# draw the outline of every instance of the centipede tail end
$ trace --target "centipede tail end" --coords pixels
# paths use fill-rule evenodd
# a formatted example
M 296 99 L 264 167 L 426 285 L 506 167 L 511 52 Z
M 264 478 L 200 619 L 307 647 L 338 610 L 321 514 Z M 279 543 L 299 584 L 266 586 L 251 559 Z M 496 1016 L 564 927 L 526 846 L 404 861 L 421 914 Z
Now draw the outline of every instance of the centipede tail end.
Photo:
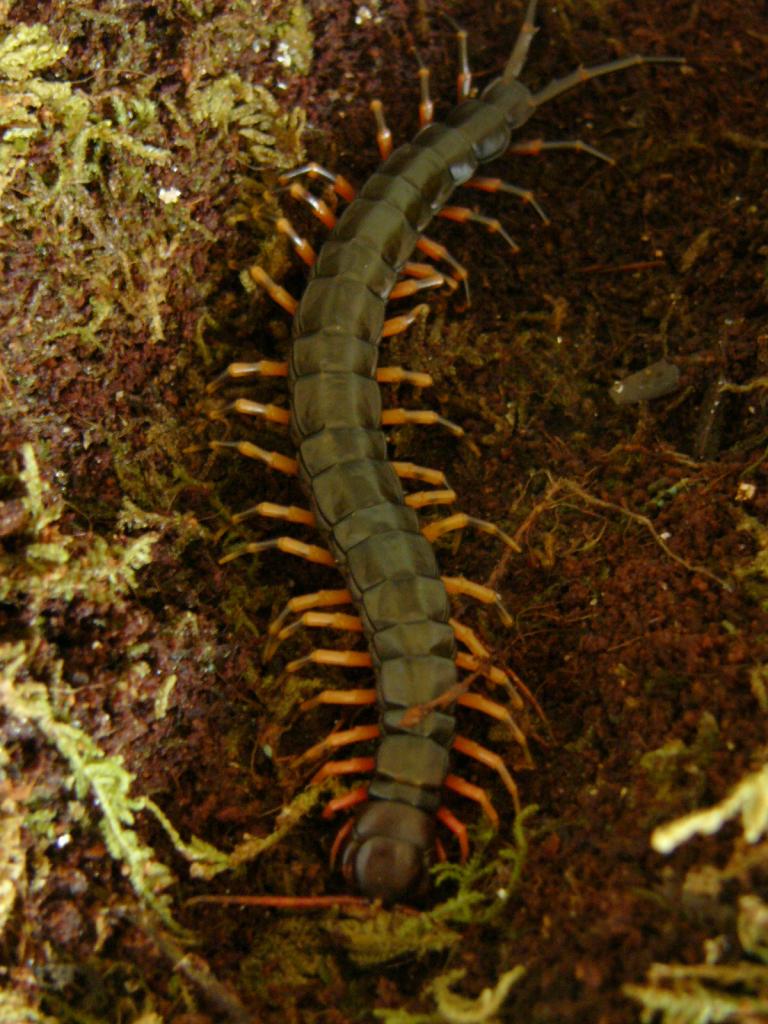
M 389 801 L 371 801 L 355 822 L 343 853 L 342 872 L 346 880 L 365 896 L 391 903 L 424 895 L 428 888 L 428 867 L 435 840 L 435 825 L 433 816 L 408 804 Z

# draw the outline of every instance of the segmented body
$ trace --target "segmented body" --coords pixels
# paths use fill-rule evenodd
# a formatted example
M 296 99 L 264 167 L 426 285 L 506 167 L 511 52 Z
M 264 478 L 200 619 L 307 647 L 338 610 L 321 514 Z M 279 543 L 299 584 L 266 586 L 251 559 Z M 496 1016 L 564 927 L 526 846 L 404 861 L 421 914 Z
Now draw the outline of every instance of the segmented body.
M 322 246 L 294 318 L 289 373 L 292 436 L 298 452 L 300 474 L 319 527 L 345 577 L 362 620 L 374 665 L 382 731 L 367 805 L 359 817 L 345 855 L 348 864 L 354 857 L 357 882 L 364 890 L 373 887 L 368 879 L 395 871 L 407 876 L 404 890 L 412 885 L 434 840 L 434 819 L 449 766 L 449 749 L 455 733 L 454 705 L 450 701 L 415 721 L 402 721 L 409 707 L 431 703 L 457 686 L 456 646 L 448 598 L 431 544 L 421 534 L 417 512 L 406 506 L 401 482 L 387 458 L 386 438 L 381 428 L 382 398 L 375 377 L 386 304 L 400 272 L 428 224 L 457 187 L 471 178 L 480 164 L 500 156 L 509 144 L 511 127 L 526 120 L 535 107 L 526 102 L 531 96 L 518 82 L 496 83 L 479 99 L 469 99 L 452 110 L 444 122 L 428 125 L 408 144 L 396 149 L 362 188 Z
M 585 80 L 658 58 L 630 57 L 567 75 L 534 95 L 517 80 L 532 37 L 535 0 L 529 1 L 526 19 L 504 74 L 478 97 L 463 100 L 439 123 L 430 123 L 385 159 L 340 217 L 313 264 L 309 281 L 294 314 L 289 365 L 290 429 L 297 452 L 298 471 L 316 523 L 346 581 L 365 633 L 375 674 L 380 730 L 372 780 L 344 850 L 344 871 L 365 894 L 394 899 L 413 892 L 421 884 L 435 839 L 435 821 L 449 769 L 449 750 L 455 740 L 456 644 L 448 597 L 431 544 L 421 533 L 418 515 L 406 502 L 400 480 L 388 458 L 386 437 L 381 428 L 382 401 L 376 375 L 386 304 L 402 270 L 428 225 L 458 187 L 470 181 L 480 165 L 496 159 L 509 148 L 511 136 L 545 102 Z

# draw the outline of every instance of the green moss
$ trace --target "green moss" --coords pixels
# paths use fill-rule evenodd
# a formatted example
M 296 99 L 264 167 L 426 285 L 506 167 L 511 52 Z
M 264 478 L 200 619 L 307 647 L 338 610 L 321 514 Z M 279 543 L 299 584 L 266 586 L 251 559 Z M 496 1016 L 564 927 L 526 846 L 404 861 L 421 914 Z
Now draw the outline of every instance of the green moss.
M 418 1013 L 414 1014 L 402 1008 L 378 1010 L 373 1011 L 375 1018 L 389 1024 L 498 1024 L 497 1014 L 513 987 L 525 975 L 525 967 L 517 966 L 503 973 L 493 987 L 485 988 L 477 998 L 467 998 L 457 993 L 452 987 L 465 976 L 466 971 L 462 968 L 451 970 L 429 982 L 423 989 L 422 998 L 432 997 L 436 1004 L 436 1012 L 424 1014 Z
M 273 971 L 265 971 L 265 964 L 280 965 L 280 987 L 283 994 L 281 1009 L 288 1015 L 288 1006 L 294 1007 L 303 990 L 334 980 L 339 981 L 337 968 L 331 956 L 320 951 L 318 931 L 312 918 L 295 916 L 290 918 L 280 918 L 272 922 L 269 929 L 257 934 L 252 948 L 240 963 L 240 974 L 246 990 L 255 993 L 265 1000 L 274 989 L 275 978 Z
M 732 1021 L 763 1020 L 768 1014 L 768 968 L 744 962 L 738 965 L 677 965 L 655 964 L 649 971 L 647 985 L 625 985 L 624 992 L 642 1004 L 642 1024 L 719 1024 Z
M 452 949 L 461 942 L 461 933 L 427 913 L 415 915 L 402 911 L 381 909 L 374 916 L 361 920 L 351 918 L 323 923 L 323 927 L 328 931 L 334 940 L 343 946 L 352 962 L 361 967 L 371 967 L 406 956 L 421 958 L 429 954 Z
M 768 610 L 768 528 L 757 519 L 746 514 L 742 514 L 739 523 L 739 528 L 752 536 L 756 547 L 755 553 L 750 561 L 737 567 L 734 572 L 752 598 L 759 602 L 763 610 Z
M 199 87 L 190 95 L 190 113 L 195 125 L 209 124 L 222 135 L 233 127 L 246 143 L 251 159 L 269 166 L 283 168 L 293 166 L 301 159 L 302 151 L 299 141 L 304 125 L 304 116 L 300 108 L 285 114 L 267 88 L 244 81 L 234 71 Z M 287 147 L 278 143 L 289 143 Z
M 55 522 L 63 507 L 57 499 L 46 500 L 47 489 L 40 476 L 34 451 L 29 444 L 23 447 L 24 468 L 20 475 L 27 488 L 24 502 L 29 513 L 30 529 L 34 537 L 46 538 L 27 543 L 19 554 L 0 554 L 0 600 L 25 604 L 39 614 L 44 607 L 55 601 L 71 602 L 77 598 L 84 598 L 98 604 L 111 604 L 136 586 L 136 572 L 151 561 L 152 549 L 159 535 L 150 531 L 138 537 L 109 542 L 103 538 L 65 535 L 59 532 Z
M 71 690 L 62 677 L 60 660 L 51 665 L 52 678 L 47 685 L 35 679 L 31 669 L 41 637 L 35 632 L 51 604 L 83 598 L 102 608 L 120 604 L 122 597 L 138 585 L 136 572 L 150 562 L 158 534 L 147 532 L 137 538 L 109 542 L 100 537 L 84 538 L 59 532 L 57 520 L 63 508 L 41 477 L 32 446 L 23 447 L 24 468 L 19 474 L 27 492 L 23 500 L 28 512 L 28 541 L 17 553 L 0 555 L 0 599 L 11 604 L 24 604 L 36 614 L 28 640 L 0 647 L 0 686 L 5 711 L 19 721 L 33 725 L 67 762 L 71 776 L 66 782 L 78 801 L 91 801 L 96 810 L 94 817 L 111 856 L 121 863 L 139 898 L 173 930 L 184 933 L 173 918 L 168 890 L 176 878 L 156 856 L 153 849 L 140 840 L 134 826 L 137 813 L 147 810 L 154 814 L 168 832 L 178 852 L 195 865 L 202 863 L 224 867 L 228 858 L 195 838 L 185 844 L 159 809 L 145 797 L 131 795 L 134 777 L 126 770 L 120 756 L 108 757 L 86 731 L 68 720 L 68 709 L 75 704 Z M 44 847 L 51 839 L 52 812 L 44 805 L 32 811 L 27 824 Z M 142 673 L 143 663 L 138 661 L 128 671 Z
M 92 798 L 98 808 L 97 821 L 110 855 L 122 864 L 139 898 L 170 927 L 179 932 L 183 931 L 175 922 L 171 913 L 169 896 L 164 891 L 176 881 L 169 869 L 158 860 L 150 847 L 140 841 L 134 829 L 135 813 L 143 806 L 142 801 L 131 797 L 132 776 L 124 768 L 120 757 L 107 757 L 83 730 L 67 722 L 53 710 L 46 685 L 25 678 L 28 653 L 23 644 L 0 647 L 0 682 L 4 708 L 17 720 L 34 724 L 66 761 L 72 773 L 71 786 L 78 799 Z M 54 681 L 60 700 L 65 686 L 60 678 Z
M 768 906 L 756 893 L 748 892 L 739 898 L 736 928 L 743 955 L 737 963 L 667 964 L 656 963 L 650 968 L 645 985 L 626 985 L 624 991 L 643 1005 L 642 1022 L 660 1021 L 664 1024 L 719 1024 L 726 1021 L 763 1019 L 768 1012 Z M 666 854 L 697 836 L 715 834 L 731 819 L 739 817 L 747 844 L 760 844 L 768 832 L 768 765 L 743 778 L 721 802 L 710 808 L 697 811 L 657 828 L 652 835 L 652 844 L 658 852 Z M 752 851 L 741 845 L 723 869 L 710 865 L 691 870 L 686 879 L 687 889 L 718 899 L 725 882 L 750 884 L 755 867 L 764 865 L 765 851 L 756 845 Z M 713 939 L 710 945 L 710 961 L 720 957 L 722 944 Z M 750 961 L 762 960 L 760 966 Z
M 32 1006 L 28 1000 L 21 992 L 4 989 L 0 989 L 0 1024 L 60 1024 L 59 1018 L 43 1013 Z
M 0 75 L 6 79 L 22 82 L 60 60 L 67 52 L 67 45 L 58 43 L 53 39 L 47 26 L 42 24 L 34 25 L 21 24 L 0 40 Z

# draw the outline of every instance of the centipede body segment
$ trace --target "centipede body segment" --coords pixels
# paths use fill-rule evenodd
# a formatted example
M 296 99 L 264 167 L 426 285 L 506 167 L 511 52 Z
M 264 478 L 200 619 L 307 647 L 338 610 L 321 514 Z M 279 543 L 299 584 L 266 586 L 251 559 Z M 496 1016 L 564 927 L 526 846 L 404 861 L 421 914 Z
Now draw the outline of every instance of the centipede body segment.
M 374 686 L 321 694 L 312 702 L 378 706 L 378 725 L 357 728 L 312 752 L 313 757 L 364 740 L 376 744 L 371 755 L 328 761 L 315 778 L 370 772 L 370 782 L 331 803 L 331 811 L 357 807 L 356 818 L 341 834 L 343 874 L 365 895 L 391 900 L 411 897 L 423 888 L 439 821 L 453 831 L 466 851 L 466 829 L 442 803 L 447 789 L 478 802 L 492 820 L 497 817 L 484 791 L 454 773 L 454 751 L 495 768 L 516 801 L 516 786 L 498 755 L 456 733 L 456 709 L 463 704 L 507 722 L 527 755 L 526 740 L 507 707 L 463 687 L 462 670 L 507 682 L 508 703 L 520 707 L 521 697 L 503 670 L 490 665 L 488 653 L 471 631 L 451 621 L 450 584 L 442 577 L 431 541 L 445 529 L 462 528 L 473 520 L 460 514 L 453 524 L 423 526 L 418 510 L 455 497 L 440 473 L 425 482 L 443 489 L 409 501 L 401 480 L 420 473 L 389 461 L 383 424 L 410 420 L 383 412 L 380 381 L 398 377 L 395 367 L 382 375 L 378 356 L 382 337 L 406 329 L 413 314 L 387 319 L 387 300 L 417 290 L 420 280 L 436 287 L 450 279 L 461 282 L 467 273 L 440 244 L 423 235 L 438 214 L 463 222 L 477 221 L 508 238 L 498 222 L 448 203 L 459 186 L 517 193 L 544 216 L 527 190 L 476 174 L 479 168 L 507 152 L 513 136 L 545 102 L 589 79 L 664 58 L 633 56 L 573 72 L 533 94 L 518 80 L 533 36 L 536 0 L 530 0 L 521 30 L 503 75 L 473 98 L 468 66 L 462 58 L 458 103 L 441 122 L 432 121 L 432 105 L 422 72 L 421 129 L 412 141 L 393 149 L 380 103 L 373 103 L 383 161 L 357 194 L 347 180 L 312 163 L 285 177 L 295 197 L 308 200 L 331 232 L 316 254 L 286 220 L 278 225 L 311 268 L 306 288 L 297 302 L 256 267 L 252 276 L 294 317 L 288 363 L 233 364 L 225 378 L 238 379 L 252 375 L 287 375 L 291 411 L 243 405 L 234 410 L 288 422 L 296 459 L 267 452 L 248 442 L 235 443 L 241 452 L 298 477 L 310 508 L 257 507 L 245 514 L 269 515 L 317 527 L 322 545 L 311 545 L 285 537 L 246 546 L 253 553 L 272 546 L 339 569 L 346 587 L 297 598 L 270 630 L 270 653 L 292 630 L 287 619 L 299 613 L 303 625 L 363 632 L 368 653 L 318 650 L 287 667 L 290 671 L 310 661 L 371 668 Z M 326 178 L 349 204 L 338 219 L 298 182 L 299 177 Z M 448 276 L 411 260 L 416 249 L 430 258 L 448 261 Z M 521 141 L 513 147 L 522 153 L 546 148 L 546 143 Z M 475 521 L 507 543 L 512 540 L 488 523 Z M 491 603 L 496 598 L 479 588 L 475 595 Z M 354 617 L 337 610 L 352 604 Z

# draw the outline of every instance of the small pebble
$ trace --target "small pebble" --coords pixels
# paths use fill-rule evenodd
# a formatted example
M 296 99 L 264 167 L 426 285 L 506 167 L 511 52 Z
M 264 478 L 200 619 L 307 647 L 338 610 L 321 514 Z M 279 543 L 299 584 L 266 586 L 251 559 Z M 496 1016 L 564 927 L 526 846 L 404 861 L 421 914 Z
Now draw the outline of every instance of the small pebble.
M 661 397 L 671 393 L 677 389 L 680 377 L 680 372 L 677 366 L 662 359 L 630 375 L 623 380 L 614 383 L 609 392 L 611 398 L 618 405 L 628 405 Z

